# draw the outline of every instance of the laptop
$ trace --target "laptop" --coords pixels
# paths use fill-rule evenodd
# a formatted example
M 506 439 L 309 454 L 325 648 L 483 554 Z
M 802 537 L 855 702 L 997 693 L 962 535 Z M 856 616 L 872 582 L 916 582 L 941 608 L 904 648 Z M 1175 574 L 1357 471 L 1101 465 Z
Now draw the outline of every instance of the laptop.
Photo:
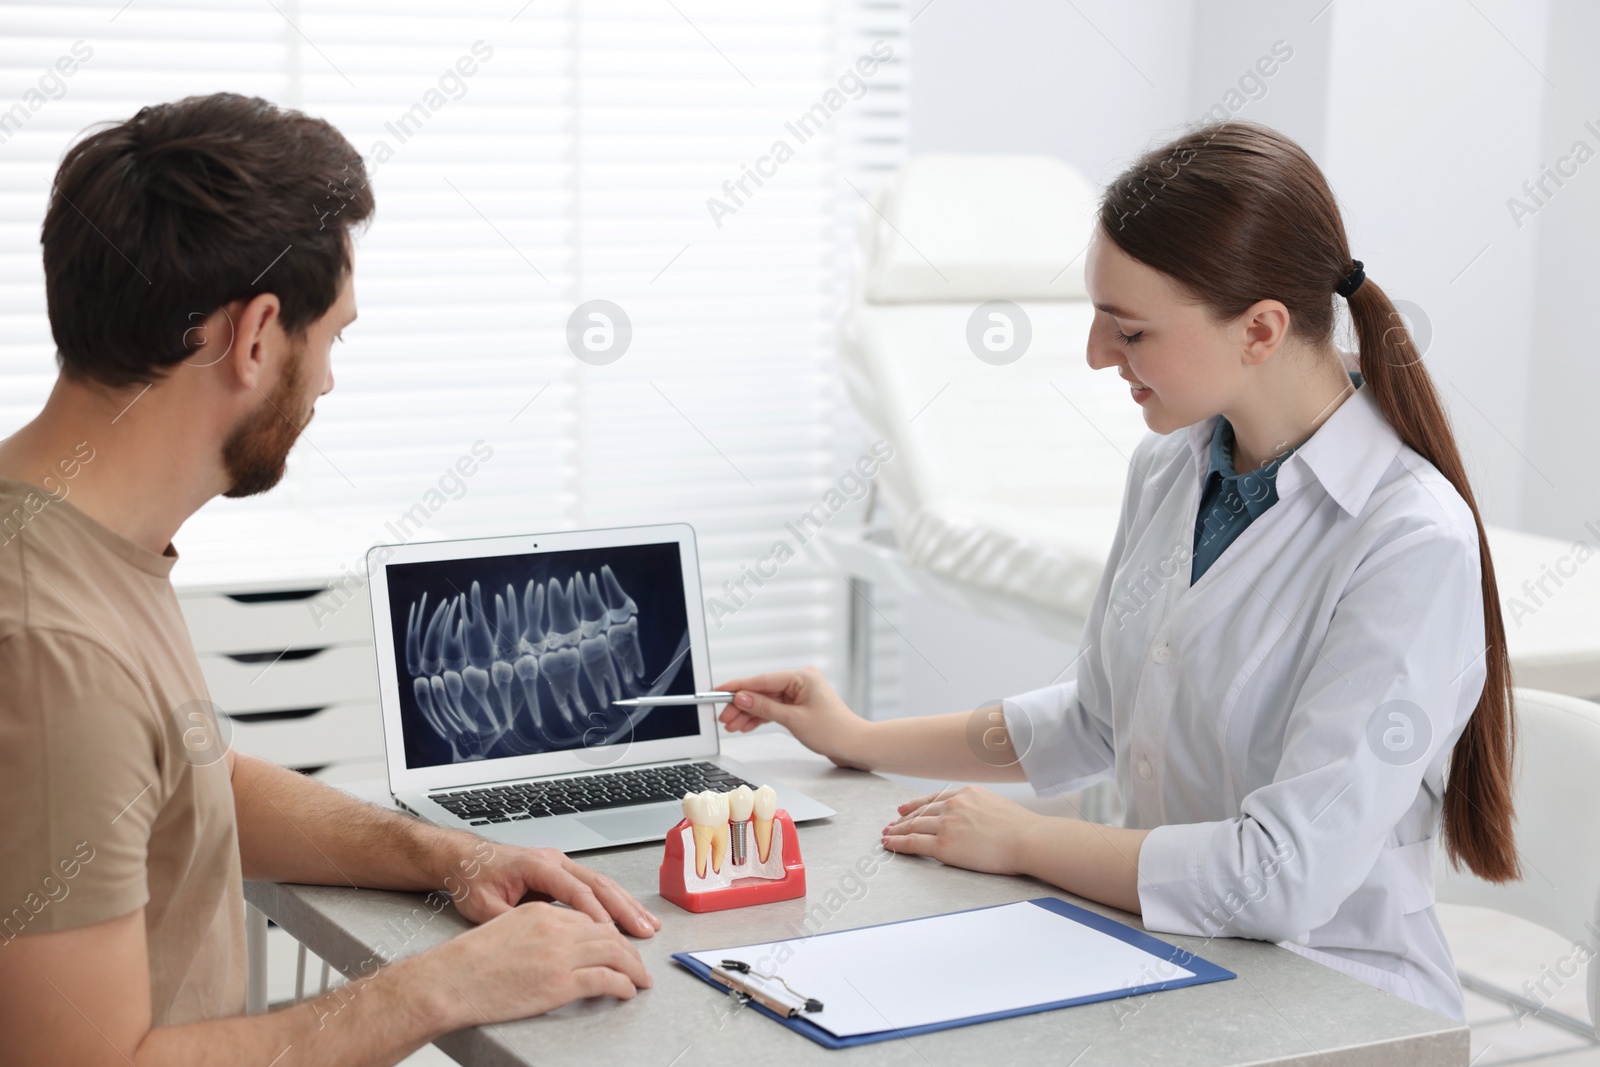
M 683 793 L 771 785 L 796 823 L 836 814 L 806 794 L 720 755 L 716 704 L 618 706 L 614 700 L 706 693 L 712 684 L 694 531 L 686 523 L 625 528 L 376 546 L 367 555 L 390 793 L 400 805 L 432 824 L 462 828 L 499 842 L 574 851 L 663 839 L 682 816 Z

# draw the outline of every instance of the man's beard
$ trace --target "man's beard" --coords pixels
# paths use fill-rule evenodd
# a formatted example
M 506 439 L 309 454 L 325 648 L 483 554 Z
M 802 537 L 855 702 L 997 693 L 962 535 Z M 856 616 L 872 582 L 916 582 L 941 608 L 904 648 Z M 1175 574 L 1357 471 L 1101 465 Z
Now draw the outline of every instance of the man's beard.
M 262 404 L 233 428 L 224 443 L 222 457 L 231 486 L 223 495 L 231 499 L 266 493 L 279 482 L 286 471 L 287 456 L 305 425 L 293 423 L 303 402 L 302 395 L 306 344 L 302 343 L 292 348 L 277 386 L 270 397 L 264 396 Z

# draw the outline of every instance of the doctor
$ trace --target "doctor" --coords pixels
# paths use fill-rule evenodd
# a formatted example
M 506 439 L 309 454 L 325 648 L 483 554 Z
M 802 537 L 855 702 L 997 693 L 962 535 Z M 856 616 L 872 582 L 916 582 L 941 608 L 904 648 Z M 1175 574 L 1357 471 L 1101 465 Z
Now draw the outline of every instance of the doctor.
M 1433 849 L 1495 882 L 1519 877 L 1512 838 L 1510 673 L 1493 569 L 1471 488 L 1428 371 L 1392 302 L 1351 257 L 1337 205 L 1321 171 L 1298 145 L 1265 126 L 1231 121 L 1199 128 L 1141 158 L 1104 191 L 1085 275 L 1097 312 L 1087 343 L 1090 366 L 1118 370 L 1151 429 L 1131 456 L 1119 525 L 1069 680 L 972 712 L 870 723 L 852 714 L 814 668 L 738 679 L 721 720 L 736 733 L 771 719 L 839 765 L 966 781 L 1027 779 L 1039 793 L 1074 790 L 1114 772 L 1126 813 L 1124 829 L 1038 814 L 977 786 L 948 790 L 907 803 L 883 832 L 887 847 L 979 871 L 1033 875 L 1082 896 L 1137 913 L 1154 932 L 1266 939 L 1458 1020 L 1464 1015 L 1459 981 L 1433 906 Z M 1359 345 L 1359 374 L 1346 367 L 1332 339 L 1336 298 L 1346 299 Z

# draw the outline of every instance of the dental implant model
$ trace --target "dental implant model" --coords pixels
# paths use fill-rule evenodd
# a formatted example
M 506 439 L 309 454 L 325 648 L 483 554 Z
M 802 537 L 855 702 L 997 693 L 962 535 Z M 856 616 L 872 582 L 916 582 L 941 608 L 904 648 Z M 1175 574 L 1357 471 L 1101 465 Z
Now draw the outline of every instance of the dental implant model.
M 660 877 L 661 895 L 687 910 L 700 912 L 793 898 L 805 895 L 804 870 L 793 822 L 785 811 L 778 809 L 776 791 L 768 785 L 755 790 L 744 784 L 731 792 L 686 793 L 683 799 L 684 818 L 668 833 Z M 756 848 L 749 847 L 753 821 Z
M 729 796 L 730 829 L 731 839 L 731 862 L 737 866 L 746 865 L 748 854 L 749 824 L 754 804 L 754 794 L 748 785 L 740 785 Z

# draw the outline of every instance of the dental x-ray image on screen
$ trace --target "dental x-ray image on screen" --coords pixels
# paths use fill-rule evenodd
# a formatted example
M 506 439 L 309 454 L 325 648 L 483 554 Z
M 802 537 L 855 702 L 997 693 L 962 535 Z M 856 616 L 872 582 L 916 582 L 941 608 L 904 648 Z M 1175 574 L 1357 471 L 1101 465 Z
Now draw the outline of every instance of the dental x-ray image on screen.
M 387 577 L 407 765 L 412 768 L 686 736 L 698 732 L 698 707 L 617 708 L 611 702 L 619 698 L 695 692 L 678 544 L 667 543 L 389 565 Z

